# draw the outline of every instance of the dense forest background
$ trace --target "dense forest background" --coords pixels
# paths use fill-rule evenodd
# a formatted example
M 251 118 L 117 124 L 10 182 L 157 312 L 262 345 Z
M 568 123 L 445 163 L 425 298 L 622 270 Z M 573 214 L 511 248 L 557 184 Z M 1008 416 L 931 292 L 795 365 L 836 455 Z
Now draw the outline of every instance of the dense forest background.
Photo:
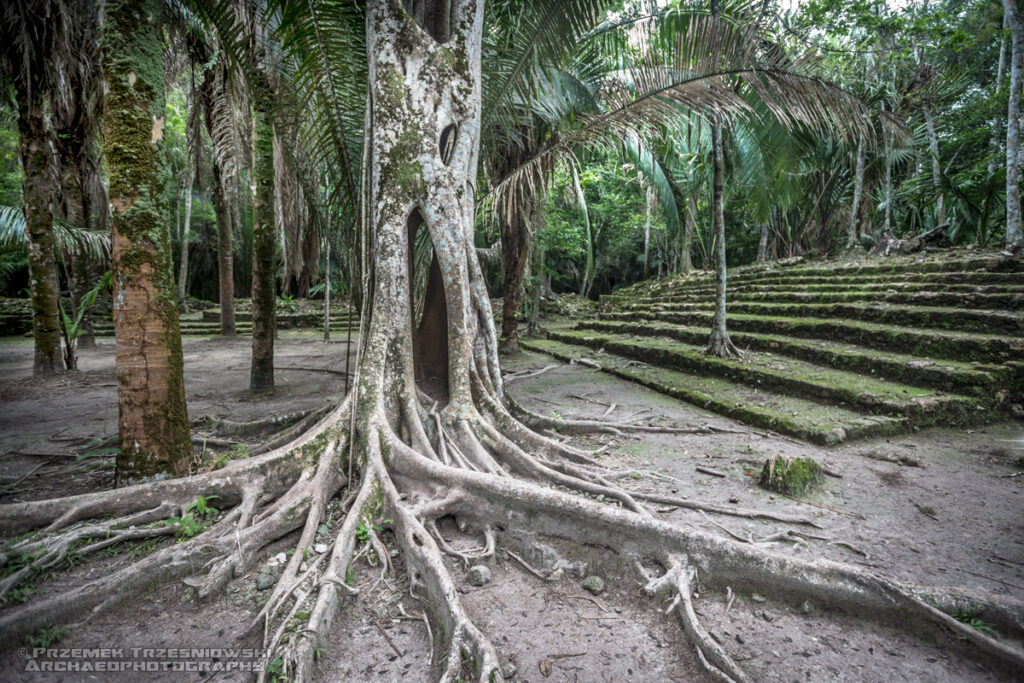
M 849 245 L 851 231 L 873 238 L 890 226 L 897 236 L 925 231 L 945 222 L 956 245 L 1002 245 L 1005 234 L 1005 124 L 1010 83 L 1010 32 L 1004 25 L 1002 4 L 993 0 L 890 3 L 815 0 L 787 11 L 766 3 L 772 40 L 783 50 L 817 52 L 815 70 L 867 103 L 872 112 L 876 141 L 863 151 L 863 188 L 855 207 L 858 142 L 782 128 L 768 119 L 741 121 L 726 130 L 725 208 L 729 265 L 802 255 L 835 255 Z M 546 189 L 546 221 L 535 237 L 546 258 L 535 269 L 555 293 L 573 291 L 595 296 L 650 276 L 712 267 L 710 128 L 699 120 L 683 119 L 652 144 L 626 139 L 618 147 L 577 150 L 573 169 L 559 165 Z M 192 298 L 219 301 L 216 202 L 226 201 L 237 219 L 232 226 L 234 296 L 248 298 L 251 284 L 253 200 L 251 132 L 237 75 L 228 71 L 223 50 L 196 51 L 189 36 L 170 36 L 165 67 L 168 86 L 166 136 L 171 175 L 166 187 L 176 274 L 184 253 L 188 258 L 184 290 Z M 350 266 L 343 257 L 348 239 L 340 224 L 329 230 L 323 210 L 335 189 L 321 176 L 316 189 L 307 170 L 287 158 L 285 143 L 277 153 L 278 293 L 291 297 L 322 296 L 325 267 L 333 270 L 336 294 L 346 293 Z M 600 76 L 610 58 L 588 50 L 566 66 L 579 92 L 559 92 L 544 117 L 543 141 L 578 127 Z M 15 104 L 9 89 L 0 104 L 0 206 L 18 209 L 23 203 Z M 4 216 L 0 271 L 6 297 L 27 297 L 28 263 L 15 212 Z M 498 246 L 498 224 L 484 201 L 476 223 L 479 248 Z M 100 232 L 107 221 L 98 207 L 88 221 L 69 228 Z M 607 22 L 650 11 L 639 3 L 627 2 Z M 64 248 L 59 271 L 63 288 L 68 289 L 69 250 Z M 494 292 L 500 292 L 502 273 L 496 262 L 487 271 Z M 482 166 L 481 200 L 495 183 Z M 326 241 L 332 241 L 334 260 L 326 261 Z M 513 10 L 494 2 L 494 13 Z M 669 12 L 664 3 L 653 11 Z

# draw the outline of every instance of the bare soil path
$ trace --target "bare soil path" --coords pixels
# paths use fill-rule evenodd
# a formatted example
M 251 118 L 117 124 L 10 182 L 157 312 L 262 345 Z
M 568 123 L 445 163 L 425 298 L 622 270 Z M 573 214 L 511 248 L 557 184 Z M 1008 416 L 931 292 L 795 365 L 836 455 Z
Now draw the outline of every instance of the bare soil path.
M 562 364 L 537 376 L 511 381 L 509 391 L 527 408 L 551 416 L 623 419 L 634 412 L 665 425 L 710 425 L 738 432 L 701 435 L 644 433 L 571 439 L 579 447 L 609 446 L 599 459 L 624 471 L 627 486 L 721 504 L 808 516 L 823 528 L 812 532 L 847 545 L 818 540 L 771 544 L 775 549 L 857 563 L 898 581 L 973 589 L 1024 598 L 1024 476 L 1014 462 L 1024 454 L 1024 429 L 1019 422 L 1003 422 L 965 433 L 938 429 L 826 448 L 753 429 L 592 369 Z M 525 557 L 543 579 L 500 551 L 488 584 L 471 586 L 464 568 L 450 561 L 475 621 L 494 641 L 503 661 L 513 662 L 520 681 L 702 681 L 704 673 L 675 618 L 663 615 L 657 603 L 641 594 L 634 572 L 610 555 L 588 565 L 572 561 L 572 551 L 539 537 L 535 557 Z M 979 668 L 956 639 L 921 641 L 864 621 L 869 615 L 837 614 L 823 605 L 770 602 L 753 593 L 728 596 L 701 590 L 694 606 L 705 625 L 755 681 L 1005 680 L 1015 673 Z M 0 498 L 4 503 L 108 487 L 109 469 L 83 469 L 74 454 L 84 443 L 116 432 L 116 402 L 111 342 L 82 354 L 80 374 L 39 383 L 31 379 L 31 341 L 0 339 Z M 52 647 L 115 647 L 135 662 L 131 648 L 257 648 L 263 637 L 259 629 L 246 632 L 282 565 L 275 555 L 292 545 L 287 537 L 271 548 L 253 571 L 232 581 L 223 596 L 200 603 L 187 585 L 156 586 L 141 599 L 71 626 Z M 344 383 L 345 344 L 323 344 L 315 332 L 283 332 L 277 346 L 278 392 L 265 398 L 247 395 L 250 340 L 187 339 L 185 368 L 190 414 L 246 421 L 315 408 L 340 398 Z M 324 681 L 429 681 L 429 638 L 421 616 L 424 606 L 410 591 L 401 566 L 385 577 L 362 558 L 352 578 L 362 595 L 346 602 L 336 637 L 320 654 L 318 677 Z M 129 671 L 122 673 L 38 673 L 26 671 L 28 664 L 70 660 L 44 657 L 31 660 L 14 651 L 0 654 L 0 680 L 252 681 L 250 672 Z M 811 456 L 837 474 L 802 502 L 767 493 L 755 486 L 760 464 L 771 454 Z M 795 527 L 663 507 L 657 514 L 712 531 L 756 540 Z M 62 570 L 34 586 L 39 591 L 75 584 L 129 562 L 129 552 L 111 553 Z M 505 372 L 524 372 L 555 364 L 548 356 L 526 353 L 505 363 Z M 450 524 L 441 529 L 454 547 L 468 548 L 479 544 Z M 583 577 L 600 573 L 607 586 L 597 597 L 582 589 Z M 724 472 L 725 478 L 697 472 L 697 466 Z M 566 567 L 551 567 L 551 557 L 567 557 Z M 222 652 L 220 662 L 251 662 Z

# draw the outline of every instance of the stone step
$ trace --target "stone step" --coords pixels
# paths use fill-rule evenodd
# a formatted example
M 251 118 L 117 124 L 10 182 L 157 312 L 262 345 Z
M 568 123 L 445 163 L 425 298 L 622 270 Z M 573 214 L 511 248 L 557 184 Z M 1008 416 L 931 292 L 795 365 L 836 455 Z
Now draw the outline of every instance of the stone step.
M 735 314 L 795 318 L 840 319 L 947 330 L 1018 335 L 1024 330 L 1024 316 L 1006 311 L 1002 311 L 864 303 L 768 303 L 739 301 L 727 306 L 727 312 Z M 713 301 L 704 301 L 657 304 L 623 304 L 618 308 L 624 312 L 633 311 L 646 311 L 653 317 L 660 313 L 673 313 L 700 310 L 714 310 Z
M 892 381 L 931 387 L 942 391 L 990 398 L 1002 391 L 1008 401 L 1024 397 L 1024 362 L 1000 364 L 993 364 L 923 359 L 911 355 L 877 350 L 832 340 L 823 341 L 732 330 L 729 337 L 740 348 L 782 354 L 820 365 L 883 378 Z M 578 322 L 577 328 L 606 334 L 637 335 L 644 337 L 665 337 L 700 347 L 708 342 L 710 327 L 693 327 L 651 322 L 625 322 L 601 320 Z
M 864 289 L 862 285 L 853 290 L 848 287 L 826 290 L 824 285 L 817 286 L 813 290 L 789 289 L 781 285 L 769 288 L 744 286 L 729 288 L 726 300 L 740 302 L 790 303 L 881 303 L 991 310 L 1016 310 L 1024 307 L 1024 291 L 995 293 L 952 291 L 933 291 L 926 289 L 927 285 L 918 285 L 924 289 L 916 291 L 895 291 L 890 287 L 879 286 L 875 289 Z M 602 297 L 601 302 L 607 308 L 632 302 L 636 304 L 671 303 L 683 303 L 709 300 L 714 295 L 713 291 L 655 297 L 646 297 L 631 299 L 622 297 L 606 302 L 606 297 Z
M 982 272 L 900 273 L 890 278 L 884 275 L 866 274 L 845 275 L 841 273 L 800 275 L 774 271 L 753 276 L 744 274 L 740 271 L 729 271 L 728 278 L 728 287 L 764 285 L 769 286 L 781 285 L 792 286 L 835 285 L 885 285 L 895 281 L 912 284 L 926 284 L 934 286 L 946 286 L 951 285 L 1019 288 L 1024 285 L 1024 274 L 1016 273 Z M 619 291 L 617 295 L 630 297 L 671 295 L 695 291 L 714 292 L 714 276 L 701 274 L 661 280 L 647 281 Z
M 586 330 L 550 331 L 549 338 L 560 342 L 599 349 L 639 361 L 678 371 L 720 377 L 736 383 L 829 403 L 857 412 L 905 418 L 914 426 L 949 425 L 971 425 L 988 416 L 989 411 L 979 399 L 955 394 L 946 394 L 933 389 L 891 382 L 772 353 L 749 351 L 739 360 L 724 359 L 705 354 L 702 347 L 663 338 L 634 339 L 626 336 L 603 334 Z
M 826 405 L 794 396 L 736 383 L 726 379 L 638 364 L 628 358 L 608 352 L 595 356 L 589 347 L 548 340 L 522 340 L 521 345 L 525 348 L 549 354 L 565 362 L 582 357 L 597 358 L 603 371 L 624 379 L 633 381 L 665 394 L 755 427 L 767 429 L 823 445 L 830 445 L 849 440 L 895 434 L 907 429 L 906 421 L 897 417 L 864 414 L 833 405 Z
M 1008 361 L 1024 361 L 1024 339 L 1019 337 L 937 330 L 837 319 L 797 318 L 740 314 L 729 311 L 727 318 L 728 329 L 732 330 L 844 342 L 881 350 L 911 354 L 924 359 L 943 359 L 989 363 L 1002 363 Z M 711 309 L 672 312 L 630 311 L 603 313 L 601 318 L 610 320 L 672 323 L 687 326 L 710 327 L 713 317 Z

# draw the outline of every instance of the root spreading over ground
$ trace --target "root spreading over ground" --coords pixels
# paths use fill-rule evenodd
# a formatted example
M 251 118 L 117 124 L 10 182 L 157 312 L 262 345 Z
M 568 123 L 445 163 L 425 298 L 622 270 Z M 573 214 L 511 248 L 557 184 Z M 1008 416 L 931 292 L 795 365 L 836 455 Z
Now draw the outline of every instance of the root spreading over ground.
M 383 576 L 392 570 L 391 556 L 378 531 L 387 529 L 404 558 L 412 592 L 428 602 L 436 677 L 447 682 L 474 675 L 480 681 L 501 680 L 501 663 L 494 647 L 466 612 L 442 556 L 447 552 L 467 564 L 491 560 L 499 546 L 526 553 L 541 537 L 560 537 L 580 545 L 612 549 L 633 566 L 646 594 L 667 599 L 704 666 L 719 681 L 745 681 L 748 677 L 701 625 L 690 599 L 697 585 L 755 591 L 792 602 L 807 599 L 924 631 L 947 631 L 971 642 L 979 657 L 1014 667 L 1024 667 L 1023 653 L 949 616 L 967 605 L 1008 633 L 1020 633 L 1024 624 L 1024 605 L 958 591 L 898 585 L 851 565 L 802 559 L 768 550 L 754 539 L 712 535 L 690 526 L 655 520 L 642 497 L 625 491 L 585 453 L 535 433 L 524 422 L 558 426 L 523 411 L 518 420 L 477 381 L 474 388 L 480 412 L 458 419 L 426 398 L 409 399 L 407 413 L 397 426 L 380 409 L 361 411 L 348 399 L 293 442 L 257 457 L 233 461 L 221 470 L 64 499 L 13 504 L 0 508 L 5 544 L 0 563 L 10 570 L 0 586 L 4 595 L 33 573 L 54 566 L 70 553 L 85 555 L 117 543 L 174 532 L 164 521 L 181 515 L 196 497 L 216 498 L 225 513 L 210 528 L 185 541 L 164 547 L 123 569 L 76 588 L 12 607 L 0 614 L 0 632 L 8 643 L 47 624 L 66 622 L 134 598 L 151 582 L 184 579 L 205 598 L 254 564 L 268 544 L 301 529 L 292 555 L 255 624 L 291 679 L 310 680 L 318 647 L 328 636 L 340 604 L 358 592 L 346 582 L 353 560 L 366 553 L 376 557 Z M 438 531 L 437 521 L 447 516 L 480 535 L 480 549 L 470 552 L 453 550 Z M 327 552 L 311 552 L 332 499 L 340 500 L 345 519 Z M 699 508 L 700 513 L 758 515 L 758 511 L 725 509 L 659 496 L 656 503 Z M 794 530 L 785 534 L 794 541 L 823 538 Z M 577 422 L 565 426 L 579 432 L 589 423 Z M 782 522 L 800 525 L 807 520 L 782 518 Z M 294 629 L 297 614 L 306 621 Z

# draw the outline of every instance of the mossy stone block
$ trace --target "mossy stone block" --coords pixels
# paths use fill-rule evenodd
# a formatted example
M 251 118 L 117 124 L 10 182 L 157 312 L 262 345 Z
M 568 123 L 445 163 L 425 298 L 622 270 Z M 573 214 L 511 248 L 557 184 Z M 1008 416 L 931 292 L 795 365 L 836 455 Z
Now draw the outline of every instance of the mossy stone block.
M 824 476 L 822 469 L 818 463 L 810 458 L 790 458 L 773 456 L 767 459 L 760 474 L 759 485 L 763 488 L 788 495 L 798 495 L 820 483 Z

